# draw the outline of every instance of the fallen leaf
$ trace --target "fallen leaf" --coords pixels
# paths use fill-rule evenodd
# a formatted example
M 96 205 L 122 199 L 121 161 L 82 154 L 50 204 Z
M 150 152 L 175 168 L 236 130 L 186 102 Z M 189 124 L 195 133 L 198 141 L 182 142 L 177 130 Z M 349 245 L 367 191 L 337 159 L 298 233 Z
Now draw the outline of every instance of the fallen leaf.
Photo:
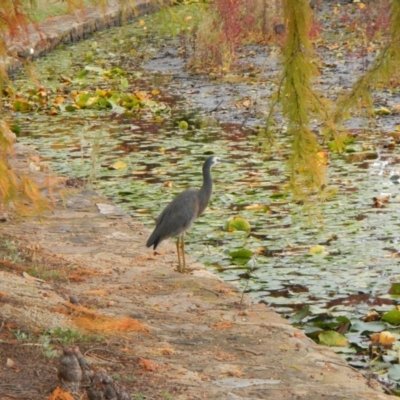
M 228 329 L 233 326 L 233 322 L 222 322 L 214 324 L 214 328 L 219 329 Z
M 127 167 L 126 163 L 125 163 L 121 161 L 118 161 L 111 165 L 111 168 L 117 170 L 122 169 L 126 169 Z
M 379 333 L 375 333 L 371 335 L 371 340 L 372 344 L 378 345 L 378 344 L 386 346 L 388 346 L 394 343 L 396 339 L 395 338 L 392 334 L 392 333 L 387 331 L 383 331 Z
M 326 246 L 318 245 L 314 245 L 316 246 L 312 246 L 309 251 L 309 254 L 315 255 L 326 254 L 325 247 Z
M 139 364 L 139 366 L 147 371 L 157 371 L 159 368 L 159 366 L 154 362 L 150 360 L 144 359 L 140 359 Z

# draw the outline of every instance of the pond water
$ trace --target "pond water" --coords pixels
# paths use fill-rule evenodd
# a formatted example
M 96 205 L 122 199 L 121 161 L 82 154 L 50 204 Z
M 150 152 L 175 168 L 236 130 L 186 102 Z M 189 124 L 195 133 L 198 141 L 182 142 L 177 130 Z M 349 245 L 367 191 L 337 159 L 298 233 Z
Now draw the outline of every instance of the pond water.
M 308 303 L 313 314 L 329 311 L 333 315 L 363 316 L 372 308 L 379 310 L 388 309 L 397 299 L 388 294 L 391 284 L 400 281 L 400 200 L 398 135 L 393 140 L 390 135 L 400 123 L 399 115 L 382 115 L 374 122 L 354 118 L 350 123 L 352 141 L 344 155 L 329 154 L 329 184 L 337 193 L 317 207 L 323 219 L 309 220 L 302 205 L 294 203 L 286 192 L 287 178 L 285 161 L 290 147 L 290 139 L 283 134 L 277 138 L 277 150 L 268 156 L 258 151 L 256 135 L 246 127 L 262 123 L 263 105 L 251 112 L 245 107 L 234 107 L 249 96 L 255 96 L 261 103 L 274 89 L 269 79 L 279 70 L 275 57 L 258 83 L 222 84 L 187 74 L 173 52 L 172 38 L 160 51 L 160 44 L 138 22 L 126 26 L 95 34 L 90 40 L 62 48 L 37 61 L 37 78 L 51 95 L 53 107 L 59 97 L 68 100 L 85 92 L 115 90 L 138 94 L 146 106 L 127 113 L 114 103 L 111 108 L 74 110 L 63 106 L 53 113 L 39 107 L 31 112 L 10 114 L 10 121 L 21 128 L 20 142 L 32 144 L 54 171 L 61 175 L 84 178 L 98 191 L 110 197 L 124 209 L 151 229 L 159 212 L 182 189 L 201 186 L 201 165 L 208 154 L 216 154 L 233 162 L 229 166 L 219 165 L 213 170 L 214 193 L 207 211 L 193 226 L 186 240 L 188 253 L 227 280 L 235 282 L 282 314 L 291 315 Z M 251 224 L 251 233 L 224 231 L 226 220 L 239 215 Z M 228 254 L 242 248 L 252 250 L 253 258 L 248 265 L 236 265 Z M 346 67 L 341 63 L 327 74 L 321 84 L 331 87 L 336 74 L 335 86 L 342 79 Z M 20 74 L 15 77 L 15 85 L 22 94 L 36 83 Z M 253 61 L 265 63 L 265 55 L 260 51 Z M 389 201 L 378 204 L 374 199 L 389 195 Z M 399 91 L 387 95 L 392 102 L 399 98 Z

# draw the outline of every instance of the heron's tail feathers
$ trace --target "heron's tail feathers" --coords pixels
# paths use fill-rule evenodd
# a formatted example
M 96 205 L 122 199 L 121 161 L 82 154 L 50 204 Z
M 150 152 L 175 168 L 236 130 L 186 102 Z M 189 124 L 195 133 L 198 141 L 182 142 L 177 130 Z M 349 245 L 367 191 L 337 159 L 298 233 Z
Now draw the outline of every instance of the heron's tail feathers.
M 153 231 L 153 232 L 148 239 L 146 243 L 146 247 L 150 247 L 153 246 L 154 251 L 158 245 L 160 241 L 160 238 L 157 232 L 156 234 L 156 231 Z

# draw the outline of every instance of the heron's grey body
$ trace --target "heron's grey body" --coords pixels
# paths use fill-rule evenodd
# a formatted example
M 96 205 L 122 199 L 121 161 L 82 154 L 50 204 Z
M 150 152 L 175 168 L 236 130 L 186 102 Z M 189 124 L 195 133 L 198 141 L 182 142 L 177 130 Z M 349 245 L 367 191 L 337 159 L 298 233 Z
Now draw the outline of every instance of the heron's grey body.
M 192 224 L 205 210 L 211 197 L 213 184 L 212 182 L 211 171 L 212 166 L 221 160 L 218 157 L 212 156 L 207 158 L 203 165 L 203 182 L 202 186 L 199 190 L 193 189 L 188 189 L 182 192 L 169 203 L 156 220 L 156 226 L 146 243 L 146 246 L 156 249 L 160 242 L 168 238 L 178 236 L 177 247 L 179 265 L 178 270 L 183 273 L 185 269 L 184 240 L 184 234 L 190 228 Z M 183 264 L 181 264 L 180 251 L 182 252 Z

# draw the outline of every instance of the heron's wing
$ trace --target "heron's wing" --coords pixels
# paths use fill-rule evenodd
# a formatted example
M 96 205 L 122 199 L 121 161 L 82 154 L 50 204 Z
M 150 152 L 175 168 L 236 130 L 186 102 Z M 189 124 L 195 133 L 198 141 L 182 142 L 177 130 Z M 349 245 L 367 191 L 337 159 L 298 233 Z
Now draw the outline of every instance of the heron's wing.
M 162 212 L 158 218 L 156 224 L 157 225 L 156 229 L 158 230 L 162 240 L 169 237 L 174 237 L 189 229 L 194 220 L 198 217 L 199 209 L 198 191 L 194 189 L 188 189 L 177 196 Z

